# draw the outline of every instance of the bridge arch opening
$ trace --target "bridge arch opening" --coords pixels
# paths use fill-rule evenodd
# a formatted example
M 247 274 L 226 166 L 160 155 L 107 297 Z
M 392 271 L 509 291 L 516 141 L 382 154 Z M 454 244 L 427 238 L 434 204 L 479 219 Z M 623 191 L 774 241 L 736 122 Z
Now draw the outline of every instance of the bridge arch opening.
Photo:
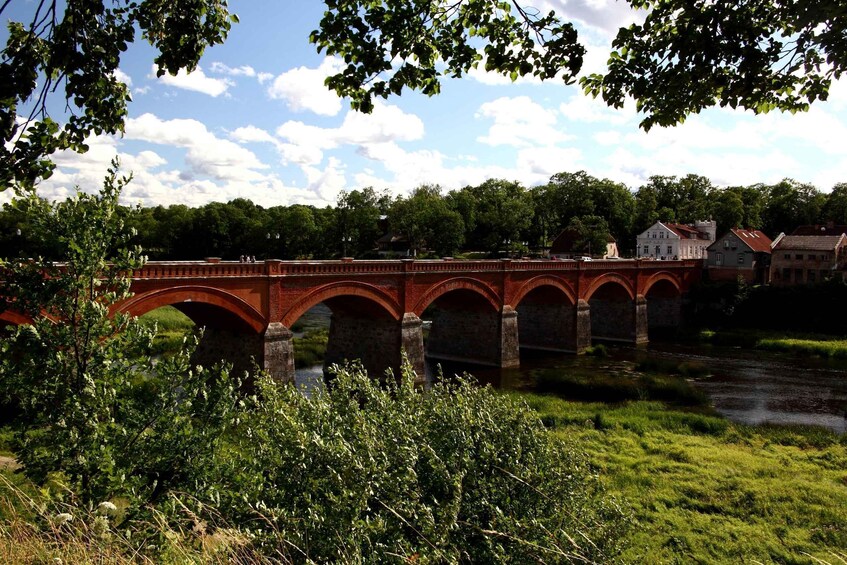
M 610 341 L 633 342 L 637 341 L 636 312 L 636 302 L 627 288 L 617 280 L 612 279 L 602 283 L 594 289 L 588 300 L 590 311 L 591 339 Z
M 424 344 L 425 356 L 434 360 L 455 361 L 482 365 L 501 366 L 503 354 L 502 334 L 503 314 L 493 305 L 489 297 L 473 288 L 454 288 L 437 296 L 425 309 L 421 315 L 425 330 Z
M 293 365 L 300 365 L 301 373 L 306 379 L 314 378 L 316 363 L 322 362 L 322 373 L 326 375 L 332 365 L 358 360 L 372 377 L 381 378 L 388 369 L 399 375 L 403 335 L 402 321 L 396 312 L 400 309 L 377 289 L 361 285 L 347 287 L 337 286 L 319 289 L 295 305 L 284 318 L 283 324 L 293 330 L 292 348 Z
M 651 338 L 663 335 L 668 335 L 680 327 L 681 323 L 682 294 L 677 285 L 670 279 L 663 278 L 656 281 L 650 286 L 645 295 L 647 310 L 647 326 Z
M 118 310 L 143 318 L 164 321 L 164 327 L 160 323 L 160 329 L 165 329 L 169 325 L 184 332 L 203 330 L 203 334 L 191 359 L 192 364 L 209 366 L 222 362 L 231 363 L 233 375 L 253 374 L 256 365 L 262 366 L 264 355 L 264 322 L 260 314 L 240 299 L 223 291 L 201 287 L 177 287 L 172 289 L 138 294 L 121 306 Z M 174 332 L 170 332 L 170 342 L 178 339 Z
M 559 287 L 552 284 L 542 284 L 528 291 L 515 306 L 518 316 L 518 335 L 521 348 L 548 351 L 576 352 L 580 350 L 578 326 L 578 304 L 570 293 Z

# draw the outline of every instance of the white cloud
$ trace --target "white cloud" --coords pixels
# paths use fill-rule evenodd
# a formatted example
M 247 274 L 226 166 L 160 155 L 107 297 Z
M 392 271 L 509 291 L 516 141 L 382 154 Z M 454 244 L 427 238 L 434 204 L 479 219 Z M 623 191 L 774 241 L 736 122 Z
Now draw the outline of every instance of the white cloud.
M 130 76 L 124 72 L 119 68 L 113 72 L 114 77 L 119 81 L 124 83 L 128 87 L 132 87 L 132 80 Z
M 633 10 L 628 2 L 616 0 L 537 0 L 535 6 L 541 13 L 545 14 L 552 10 L 556 12 L 559 17 L 566 21 L 576 21 L 610 38 L 614 36 L 620 27 L 625 27 L 633 23 L 643 21 L 646 12 Z
M 201 67 L 198 66 L 193 72 L 188 73 L 184 70 L 180 70 L 176 76 L 171 75 L 167 73 L 158 78 L 159 81 L 166 85 L 181 89 L 203 93 L 213 97 L 217 97 L 226 92 L 234 83 L 228 79 L 219 79 L 206 76 Z M 155 64 L 152 68 L 152 76 L 155 77 L 157 70 Z
M 230 76 L 240 76 L 255 77 L 257 74 L 253 67 L 246 65 L 235 67 L 231 67 L 223 63 L 215 61 L 210 66 L 210 72 L 217 74 L 222 74 Z
M 475 118 L 490 118 L 494 122 L 491 126 L 487 135 L 478 137 L 478 141 L 492 146 L 505 145 L 520 147 L 543 145 L 552 145 L 566 140 L 571 137 L 562 133 L 556 125 L 557 119 L 556 112 L 545 108 L 526 96 L 518 97 L 502 97 L 490 102 L 484 103 L 475 114 Z
M 298 148 L 304 155 L 315 156 L 319 152 L 347 145 L 364 147 L 372 145 L 398 141 L 414 141 L 422 138 L 424 134 L 424 124 L 418 116 L 407 113 L 395 106 L 377 102 L 371 114 L 364 114 L 354 111 L 348 111 L 341 125 L 336 128 L 323 128 L 296 121 L 285 122 L 277 129 L 276 134 L 291 145 Z
M 163 120 L 150 113 L 126 121 L 125 139 L 179 147 L 186 150 L 185 161 L 190 167 L 192 173 L 201 176 L 208 176 L 222 180 L 255 180 L 262 176 L 255 170 L 269 168 L 250 151 L 231 141 L 218 138 L 208 130 L 200 121 L 183 119 Z
M 333 91 L 328 90 L 323 81 L 329 76 L 338 72 L 344 68 L 343 62 L 335 57 L 326 57 L 318 68 L 298 67 L 290 70 L 276 77 L 267 90 L 269 96 L 273 99 L 282 99 L 290 109 L 296 112 L 309 111 L 320 115 L 333 116 L 339 113 L 342 107 L 341 101 Z

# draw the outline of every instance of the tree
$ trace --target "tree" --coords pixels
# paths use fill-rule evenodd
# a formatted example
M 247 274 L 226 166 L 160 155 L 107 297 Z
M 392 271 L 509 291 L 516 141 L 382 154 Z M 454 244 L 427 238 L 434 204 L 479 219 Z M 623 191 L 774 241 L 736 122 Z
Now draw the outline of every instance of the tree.
M 32 19 L 27 22 L 9 21 L 8 36 L 0 65 L 0 135 L 6 143 L 0 145 L 0 192 L 11 186 L 29 188 L 40 178 L 48 178 L 54 168 L 48 156 L 60 149 L 86 151 L 85 138 L 91 134 L 122 132 L 130 98 L 128 87 L 116 77 L 122 54 L 134 40 L 137 32 L 159 51 L 154 60 L 158 75 L 194 69 L 206 46 L 223 42 L 231 25 L 237 18 L 228 12 L 226 0 L 184 0 L 135 2 L 128 0 L 107 2 L 37 0 L 31 7 Z M 53 118 L 47 104 L 50 93 L 62 88 L 70 115 L 61 127 Z M 0 4 L 0 16 L 9 8 L 9 1 Z
M 644 116 L 642 127 L 675 125 L 691 113 L 718 104 L 764 112 L 774 109 L 797 111 L 826 96 L 832 79 L 840 76 L 847 64 L 843 7 L 839 0 L 783 2 L 756 0 L 741 3 L 676 0 L 629 0 L 633 8 L 647 10 L 645 22 L 621 29 L 613 44 L 608 73 L 581 78 L 583 89 L 614 107 L 622 106 L 627 95 L 633 97 Z M 226 0 L 129 1 L 102 2 L 38 0 L 32 3 L 30 22 L 11 22 L 0 68 L 0 133 L 6 143 L 0 147 L 0 191 L 10 186 L 30 187 L 53 171 L 49 156 L 58 149 L 86 150 L 85 137 L 92 133 L 121 133 L 129 97 L 127 87 L 115 75 L 122 55 L 138 32 L 159 51 L 155 59 L 158 75 L 193 69 L 207 46 L 223 42 L 236 16 L 229 13 Z M 430 0 L 325 0 L 327 11 L 309 39 L 320 52 L 339 56 L 347 65 L 325 83 L 361 111 L 371 111 L 374 97 L 398 96 L 407 87 L 432 95 L 439 93 L 441 77 L 459 77 L 478 66 L 515 78 L 530 74 L 543 79 L 560 78 L 569 84 L 581 69 L 585 51 L 572 24 L 561 20 L 552 10 L 546 15 L 515 0 L 458 0 L 446 3 Z M 48 94 L 62 85 L 71 116 L 61 128 L 48 111 Z M 1 16 L 12 2 L 0 4 Z
M 468 243 L 478 249 L 484 249 L 490 252 L 496 252 L 504 248 L 508 250 L 518 247 L 518 243 L 530 226 L 532 219 L 532 201 L 529 194 L 521 184 L 500 179 L 491 179 L 477 186 L 464 188 L 474 205 L 474 228 L 467 238 Z
M 847 224 L 847 183 L 837 183 L 827 197 L 822 214 L 822 219 L 842 225 Z
M 387 213 L 390 203 L 390 198 L 387 192 L 377 193 L 371 186 L 361 190 L 355 190 L 341 193 L 338 198 L 336 211 L 337 217 L 336 232 L 333 237 L 338 249 L 344 254 L 360 255 L 374 249 L 378 238 L 383 234 L 380 225 L 380 218 Z
M 464 232 L 464 224 L 460 215 L 449 208 L 441 193 L 441 188 L 436 185 L 423 185 L 413 190 L 412 194 L 407 198 L 399 197 L 393 204 L 389 213 L 389 223 L 392 229 L 401 233 L 409 239 L 411 249 L 418 250 L 425 248 L 431 249 L 441 256 L 452 256 L 463 242 Z
M 326 84 L 341 96 L 350 97 L 353 108 L 369 112 L 373 107 L 373 98 L 400 94 L 404 88 L 418 89 L 429 96 L 440 93 L 440 76 L 459 77 L 482 63 L 487 70 L 507 75 L 514 79 L 529 74 L 545 79 L 561 76 L 569 83 L 580 69 L 585 50 L 577 41 L 577 33 L 572 24 L 560 21 L 552 11 L 545 15 L 520 3 L 497 0 L 462 0 L 444 3 L 431 0 L 413 0 L 405 3 L 386 0 L 327 0 L 327 9 L 318 29 L 312 32 L 310 40 L 321 51 L 342 57 L 347 65 L 341 72 L 327 78 Z
M 713 197 L 713 202 L 711 210 L 712 215 L 717 223 L 717 231 L 720 235 L 730 229 L 737 227 L 745 228 L 752 227 L 743 224 L 744 216 L 744 203 L 740 194 L 735 190 L 728 188 L 716 192 Z
M 604 219 L 595 215 L 588 215 L 573 218 L 565 229 L 572 232 L 576 235 L 573 246 L 573 251 L 579 253 L 583 253 L 588 256 L 598 256 L 602 257 L 606 254 L 608 238 L 609 234 L 608 225 Z
M 629 0 L 632 7 L 647 11 L 644 22 L 620 30 L 614 42 L 606 74 L 586 76 L 581 82 L 587 92 L 600 97 L 610 106 L 621 107 L 626 97 L 635 98 L 638 111 L 646 114 L 640 125 L 648 131 L 653 125 L 668 126 L 682 122 L 690 114 L 714 105 L 739 107 L 761 113 L 776 109 L 793 112 L 806 110 L 813 101 L 826 99 L 831 80 L 839 77 L 847 65 L 844 37 L 847 27 L 843 3 L 839 0 L 780 2 L 757 0 L 742 2 L 722 2 L 675 0 Z
M 221 437 L 233 426 L 237 411 L 237 384 L 224 371 L 189 368 L 190 349 L 155 363 L 150 356 L 153 333 L 128 316 L 113 311 L 118 302 L 129 297 L 130 272 L 143 264 L 139 249 L 125 247 L 131 236 L 119 212 L 118 197 L 128 178 L 119 178 L 114 164 L 98 197 L 80 193 L 65 202 L 50 204 L 29 194 L 25 208 L 38 237 L 55 240 L 51 244 L 62 250 L 62 262 L 46 259 L 5 259 L 0 262 L 0 295 L 4 306 L 29 315 L 34 323 L 17 327 L 11 335 L 0 342 L 0 398 L 16 406 L 19 414 L 13 421 L 15 455 L 29 478 L 42 485 L 54 473 L 60 473 L 73 493 L 89 505 L 118 496 L 129 500 L 136 508 L 158 500 L 173 488 L 198 493 L 210 482 Z
M 791 179 L 785 179 L 775 185 L 768 187 L 765 207 L 763 211 L 763 223 L 765 232 L 772 236 L 781 232 L 790 233 L 799 225 L 816 224 L 820 219 L 821 211 L 825 202 L 825 196 L 812 185 L 798 182 Z

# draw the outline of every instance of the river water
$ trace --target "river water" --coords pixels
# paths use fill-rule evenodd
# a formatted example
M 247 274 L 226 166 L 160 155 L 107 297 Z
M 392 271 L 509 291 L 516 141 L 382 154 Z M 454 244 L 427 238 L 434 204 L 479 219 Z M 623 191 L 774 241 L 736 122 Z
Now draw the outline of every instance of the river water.
M 608 346 L 609 356 L 601 358 L 522 351 L 520 368 L 503 369 L 451 363 L 442 364 L 444 375 L 470 372 L 481 382 L 504 388 L 530 391 L 535 390 L 539 377 L 546 372 L 564 372 L 588 375 L 632 373 L 637 359 L 649 358 L 676 363 L 687 362 L 701 367 L 708 376 L 692 379 L 693 384 L 706 393 L 716 411 L 733 421 L 749 424 L 771 423 L 823 426 L 839 433 L 847 433 L 847 362 L 740 348 L 703 345 L 681 345 L 669 343 L 653 342 L 648 347 Z M 308 389 L 320 385 L 323 376 L 319 366 L 296 371 L 298 384 Z M 430 376 L 437 371 L 435 361 L 428 360 L 427 369 Z

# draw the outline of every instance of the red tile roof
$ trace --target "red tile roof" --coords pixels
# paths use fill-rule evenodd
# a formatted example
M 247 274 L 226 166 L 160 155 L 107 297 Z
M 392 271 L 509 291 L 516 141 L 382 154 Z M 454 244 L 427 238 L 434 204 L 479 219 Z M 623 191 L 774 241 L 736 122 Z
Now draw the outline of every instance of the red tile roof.
M 765 252 L 770 253 L 772 241 L 769 237 L 759 230 L 747 230 L 736 228 L 730 231 L 755 252 Z
M 667 223 L 662 223 L 682 239 L 707 239 L 708 235 L 699 231 L 693 227 L 685 224 Z

